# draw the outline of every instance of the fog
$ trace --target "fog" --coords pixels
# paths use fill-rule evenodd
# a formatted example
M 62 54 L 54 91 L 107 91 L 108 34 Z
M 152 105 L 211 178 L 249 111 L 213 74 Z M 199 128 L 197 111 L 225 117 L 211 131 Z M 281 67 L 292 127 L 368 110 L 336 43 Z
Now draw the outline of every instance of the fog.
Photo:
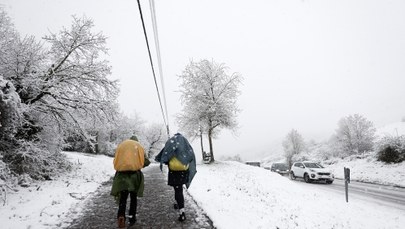
M 177 131 L 175 116 L 181 110 L 178 76 L 191 60 L 211 59 L 229 66 L 229 72 L 239 72 L 244 78 L 238 103 L 241 112 L 238 117 L 239 129 L 234 133 L 224 129 L 214 143 L 215 157 L 239 154 L 246 160 L 256 159 L 272 153 L 278 153 L 282 150 L 280 143 L 291 129 L 296 129 L 307 141 L 313 139 L 318 141 L 327 140 L 334 132 L 340 118 L 357 113 L 362 115 L 379 127 L 401 120 L 405 115 L 405 64 L 405 2 L 400 0 L 390 1 L 377 1 L 361 0 L 357 1 L 293 0 L 219 1 L 209 0 L 201 1 L 179 0 L 171 1 L 155 0 L 156 13 L 162 59 L 166 96 L 172 134 Z M 108 58 L 113 68 L 112 78 L 120 80 L 121 92 L 119 99 L 122 110 L 128 114 L 135 112 L 149 122 L 163 122 L 154 84 L 139 14 L 137 2 L 133 0 L 110 1 L 106 0 L 66 1 L 44 0 L 1 0 L 0 5 L 5 8 L 20 33 L 40 37 L 70 26 L 73 14 L 79 16 L 86 15 L 94 20 L 95 28 L 108 37 L 107 45 L 110 49 Z M 154 50 L 149 1 L 141 1 L 150 43 Z M 198 141 L 194 144 L 199 153 Z

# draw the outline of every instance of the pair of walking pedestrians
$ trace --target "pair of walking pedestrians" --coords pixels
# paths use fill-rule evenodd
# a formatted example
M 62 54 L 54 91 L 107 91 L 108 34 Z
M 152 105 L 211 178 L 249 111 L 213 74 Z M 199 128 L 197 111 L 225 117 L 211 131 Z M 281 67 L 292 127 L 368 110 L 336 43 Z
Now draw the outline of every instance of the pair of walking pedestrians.
M 141 169 L 149 165 L 150 161 L 145 155 L 144 148 L 138 141 L 137 136 L 132 136 L 131 138 L 120 143 L 116 149 L 113 163 L 116 173 L 113 182 L 111 193 L 115 198 L 118 203 L 117 223 L 119 228 L 125 228 L 127 219 L 125 215 L 126 211 L 126 205 L 128 196 L 130 196 L 130 203 L 128 219 L 129 226 L 133 226 L 136 222 L 137 204 L 137 197 L 142 197 L 144 189 L 144 177 Z M 160 169 L 163 170 L 163 164 L 168 165 L 169 170 L 168 175 L 168 185 L 172 186 L 174 190 L 176 203 L 173 207 L 179 211 L 178 221 L 182 222 L 187 219 L 184 209 L 184 204 L 183 185 L 189 187 L 193 178 L 196 173 L 196 165 L 194 151 L 186 138 L 180 134 L 178 132 L 166 142 L 164 147 L 154 159 L 160 163 Z

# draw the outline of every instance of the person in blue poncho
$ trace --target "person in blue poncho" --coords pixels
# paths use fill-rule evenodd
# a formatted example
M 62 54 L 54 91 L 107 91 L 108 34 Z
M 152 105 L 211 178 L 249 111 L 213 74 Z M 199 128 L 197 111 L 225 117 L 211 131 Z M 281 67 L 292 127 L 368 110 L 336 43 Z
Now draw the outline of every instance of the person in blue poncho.
M 183 185 L 185 184 L 188 189 L 196 173 L 196 166 L 195 155 L 193 149 L 186 138 L 179 133 L 177 133 L 166 142 L 164 148 L 160 152 L 155 158 L 156 162 L 160 162 L 160 167 L 162 171 L 162 164 L 167 164 L 169 169 L 168 176 L 168 184 L 174 188 L 176 204 L 175 203 L 174 208 L 179 210 L 179 216 L 178 220 L 182 222 L 186 219 L 184 208 L 184 204 Z

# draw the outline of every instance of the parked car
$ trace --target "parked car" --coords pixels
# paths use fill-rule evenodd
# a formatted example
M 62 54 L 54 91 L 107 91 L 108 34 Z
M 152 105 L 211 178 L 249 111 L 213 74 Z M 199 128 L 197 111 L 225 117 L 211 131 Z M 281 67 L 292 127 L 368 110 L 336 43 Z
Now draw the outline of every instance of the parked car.
M 273 172 L 276 172 L 280 174 L 280 175 L 284 175 L 288 174 L 290 170 L 289 169 L 288 165 L 285 163 L 273 163 L 271 166 L 270 170 Z
M 334 174 L 330 171 L 325 168 L 321 165 L 317 163 L 308 161 L 303 161 L 305 162 L 296 162 L 292 165 L 290 173 L 290 177 L 293 181 L 294 180 L 298 177 L 303 178 L 305 182 L 310 183 L 314 181 L 323 181 L 327 183 L 328 184 L 332 184 L 334 180 Z
M 247 162 L 244 163 L 248 165 L 260 167 L 260 162 L 252 161 L 249 161 Z

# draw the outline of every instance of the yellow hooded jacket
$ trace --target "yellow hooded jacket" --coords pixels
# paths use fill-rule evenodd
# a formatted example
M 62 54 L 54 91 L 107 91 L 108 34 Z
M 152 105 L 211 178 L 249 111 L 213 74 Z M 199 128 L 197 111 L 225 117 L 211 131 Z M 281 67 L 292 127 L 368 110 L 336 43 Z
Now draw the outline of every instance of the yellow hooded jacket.
M 145 160 L 144 153 L 144 149 L 142 145 L 138 142 L 133 140 L 125 140 L 119 144 L 115 152 L 115 155 L 113 163 L 114 165 L 114 169 L 117 171 L 136 171 L 142 169 L 144 165 Z

